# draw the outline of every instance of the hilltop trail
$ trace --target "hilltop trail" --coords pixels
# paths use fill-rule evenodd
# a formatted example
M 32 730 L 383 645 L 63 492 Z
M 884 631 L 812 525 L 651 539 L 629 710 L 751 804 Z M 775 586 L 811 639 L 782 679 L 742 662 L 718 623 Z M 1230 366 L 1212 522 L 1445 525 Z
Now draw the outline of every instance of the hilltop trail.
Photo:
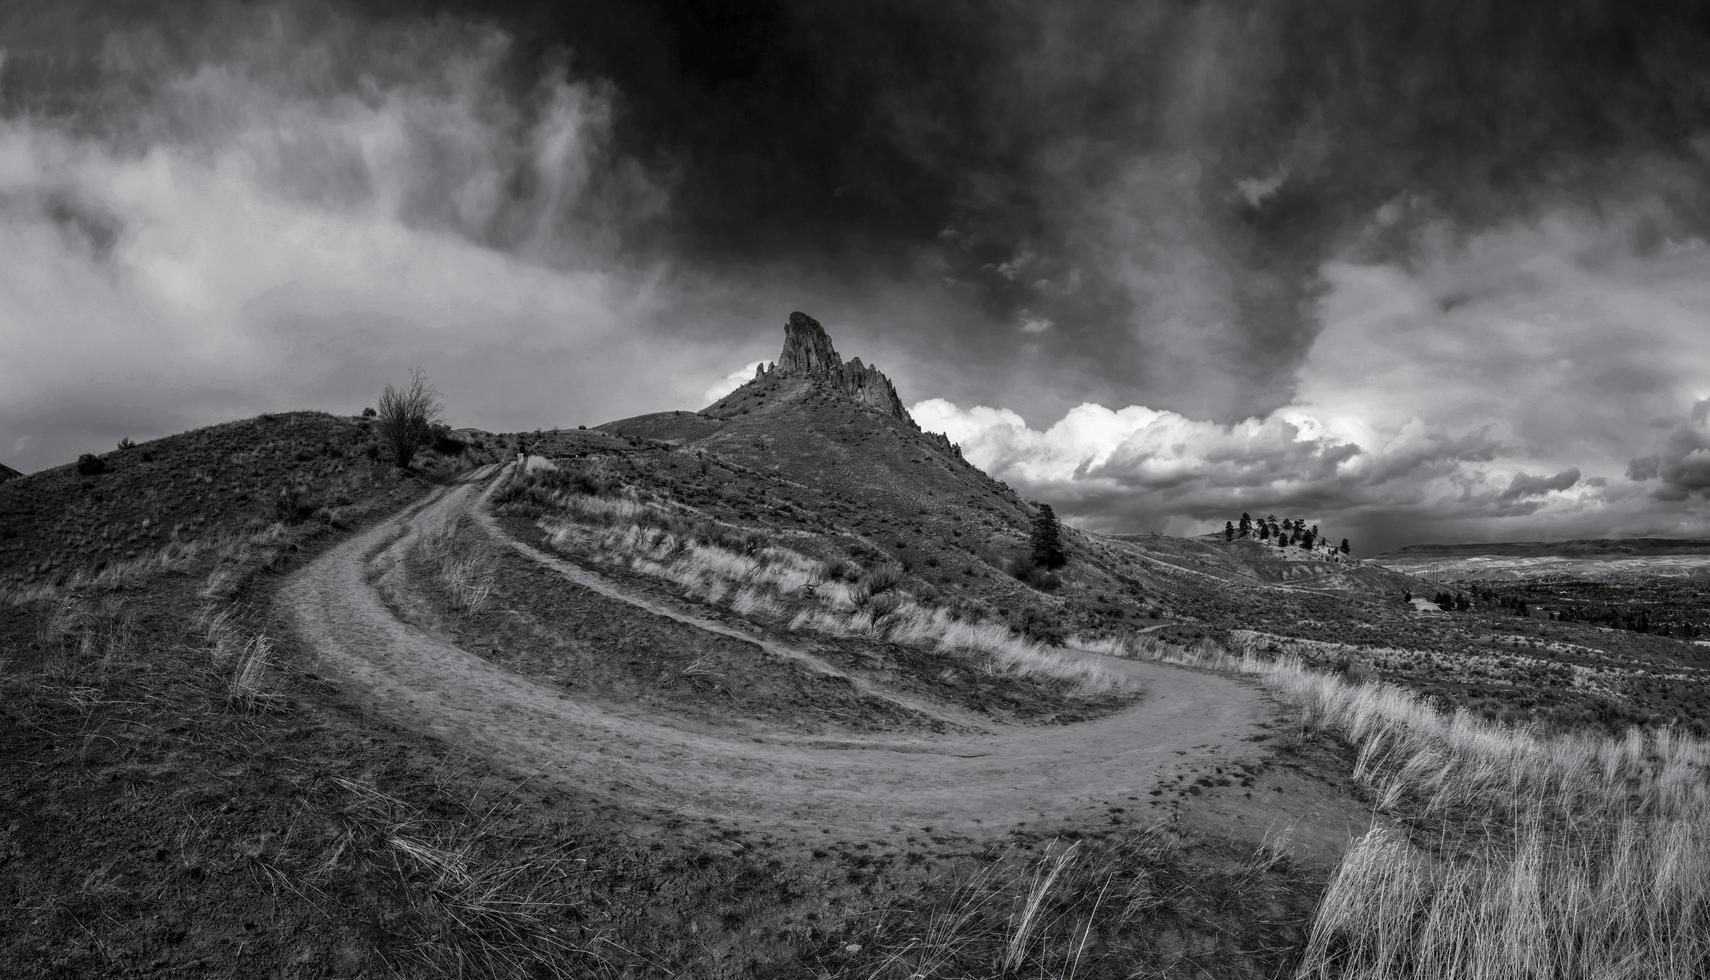
M 1107 803 L 1146 796 L 1178 762 L 1255 760 L 1262 750 L 1248 738 L 1274 709 L 1254 686 L 1232 678 L 1158 664 L 1099 657 L 1112 668 L 1138 679 L 1149 693 L 1142 702 L 1096 721 L 1056 727 L 1005 726 L 981 719 L 993 731 L 939 735 L 821 737 L 720 732 L 650 717 L 536 683 L 395 617 L 371 582 L 400 560 L 417 534 L 449 517 L 480 512 L 492 465 L 436 492 L 398 517 L 337 545 L 294 574 L 278 593 L 278 610 L 317 659 L 319 671 L 377 715 L 485 755 L 514 770 L 644 810 L 746 821 L 770 829 L 790 826 L 882 833 L 893 825 L 997 832 L 1024 822 L 1036 829 Z M 753 642 L 756 638 L 638 596 L 619 594 L 641 616 L 661 615 Z M 565 586 L 624 592 L 620 586 L 557 558 L 537 557 L 564 575 Z M 765 653 L 816 662 L 811 655 L 769 642 Z M 921 705 L 940 716 L 959 714 L 943 705 Z M 907 704 L 895 691 L 881 696 Z

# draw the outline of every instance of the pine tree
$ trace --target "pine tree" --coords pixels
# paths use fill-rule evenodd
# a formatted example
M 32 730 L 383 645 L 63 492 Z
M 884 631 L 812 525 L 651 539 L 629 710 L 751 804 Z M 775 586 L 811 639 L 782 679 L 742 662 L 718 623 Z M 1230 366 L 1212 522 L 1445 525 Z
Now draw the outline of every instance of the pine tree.
M 1262 541 L 1268 541 L 1271 536 L 1271 533 L 1266 523 L 1260 522 L 1258 526 L 1258 538 Z
M 1247 537 L 1251 535 L 1252 531 L 1252 519 L 1248 513 L 1243 512 L 1240 518 L 1239 532 L 1242 537 Z
M 1234 539 L 1236 531 L 1233 522 L 1226 521 L 1225 531 L 1226 541 L 1231 541 Z
M 1340 552 L 1345 555 L 1351 553 L 1351 547 L 1348 539 L 1344 538 L 1341 542 L 1339 549 Z
M 1048 569 L 1056 569 L 1066 564 L 1067 559 L 1061 540 L 1060 527 L 1053 510 L 1049 504 L 1041 504 L 1033 522 L 1031 536 L 1031 552 L 1035 565 Z

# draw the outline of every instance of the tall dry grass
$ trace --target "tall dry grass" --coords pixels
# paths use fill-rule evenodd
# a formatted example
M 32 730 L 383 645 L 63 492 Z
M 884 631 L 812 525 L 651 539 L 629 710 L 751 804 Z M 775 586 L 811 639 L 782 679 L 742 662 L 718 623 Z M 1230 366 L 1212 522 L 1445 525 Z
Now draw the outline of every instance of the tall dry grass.
M 544 525 L 549 546 L 564 553 L 594 555 L 644 575 L 676 583 L 688 597 L 710 605 L 723 605 L 747 616 L 772 619 L 791 631 L 882 640 L 964 657 L 972 668 L 990 676 L 1021 677 L 1058 683 L 1083 693 L 1102 693 L 1130 688 L 1131 679 L 1093 660 L 1069 654 L 1019 636 L 1004 623 L 958 618 L 942 607 L 927 605 L 899 586 L 901 571 L 891 566 L 867 568 L 832 565 L 735 529 L 712 529 L 631 497 L 604 498 L 562 491 L 554 498 L 558 505 Z
M 1189 977 L 1273 976 L 1289 967 L 1280 941 L 1310 906 L 1306 890 L 1271 853 L 1269 841 L 1253 852 L 1219 847 L 1213 859 L 1205 840 L 1160 823 L 1101 840 L 1053 841 L 1032 856 L 1013 850 L 983 853 L 974 867 L 874 915 L 843 950 L 851 959 L 832 975 L 839 980 L 957 980 L 968 978 Z
M 1386 683 L 1356 683 L 1306 668 L 1296 656 L 1265 656 L 1252 647 L 1233 654 L 1206 645 L 1162 654 L 1162 659 L 1247 673 L 1300 708 L 1303 731 L 1334 731 L 1358 748 L 1354 777 L 1371 791 L 1374 806 L 1396 818 L 1355 842 L 1326 889 L 1296 976 L 1306 978 L 1529 980 L 1594 977 L 1677 980 L 1710 976 L 1710 744 L 1668 728 L 1628 731 L 1621 739 L 1591 734 L 1551 734 L 1496 723 Z
M 605 963 L 597 952 L 574 944 L 561 934 L 565 912 L 573 907 L 574 879 L 589 872 L 585 862 L 572 856 L 570 844 L 536 845 L 505 832 L 504 818 L 518 803 L 469 801 L 453 819 L 438 818 L 368 782 L 335 776 L 330 780 L 345 796 L 341 815 L 349 828 L 346 862 L 390 880 L 407 911 L 395 924 L 407 964 L 401 975 L 429 977 L 521 977 L 568 978 L 594 976 Z
M 145 584 L 163 575 L 186 574 L 199 557 L 210 553 L 219 554 L 231 546 L 236 536 L 227 534 L 186 541 L 173 540 L 152 552 L 127 561 L 110 563 L 97 570 L 81 569 L 58 581 L 43 581 L 0 588 L 0 602 L 15 607 L 56 601 L 66 596 L 103 594 L 117 592 Z
M 496 590 L 497 560 L 489 547 L 484 546 L 467 533 L 467 517 L 460 515 L 448 516 L 425 528 L 411 547 L 414 557 L 428 565 L 456 606 L 467 614 L 476 615 L 486 609 Z
M 282 705 L 282 699 L 265 688 L 266 675 L 274 665 L 272 640 L 263 633 L 250 631 L 243 626 L 240 611 L 230 604 L 210 602 L 198 609 L 193 625 L 204 637 L 212 665 L 224 679 L 228 704 L 237 709 L 250 712 L 275 709 Z

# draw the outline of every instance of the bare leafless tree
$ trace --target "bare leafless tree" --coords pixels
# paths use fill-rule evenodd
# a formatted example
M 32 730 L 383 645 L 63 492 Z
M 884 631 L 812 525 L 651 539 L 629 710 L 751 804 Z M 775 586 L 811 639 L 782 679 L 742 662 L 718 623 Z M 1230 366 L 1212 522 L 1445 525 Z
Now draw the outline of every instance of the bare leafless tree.
M 403 389 L 387 384 L 378 403 L 378 432 L 381 440 L 392 448 L 396 464 L 400 469 L 407 468 L 417 452 L 433 438 L 432 426 L 439 421 L 444 406 L 436 389 L 430 384 L 421 368 L 411 368 L 411 382 Z

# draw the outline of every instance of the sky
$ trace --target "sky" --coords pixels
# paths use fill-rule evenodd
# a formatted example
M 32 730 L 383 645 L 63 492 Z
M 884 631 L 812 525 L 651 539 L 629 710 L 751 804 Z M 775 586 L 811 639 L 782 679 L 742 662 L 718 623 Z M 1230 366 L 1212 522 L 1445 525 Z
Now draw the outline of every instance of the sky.
M 841 352 L 882 367 L 925 429 L 946 431 L 971 461 L 1082 527 L 1201 534 L 1244 512 L 1306 519 L 1368 554 L 1411 543 L 1710 533 L 1710 8 L 1688 2 L 1245 0 L 804 3 L 606 0 L 569 4 L 12 0 L 0 12 L 0 460 L 28 473 L 113 445 L 272 410 L 357 411 L 420 365 L 442 392 L 452 424 L 504 430 L 596 423 L 649 411 L 699 407 L 778 350 L 788 313 L 803 309 L 825 324 Z

